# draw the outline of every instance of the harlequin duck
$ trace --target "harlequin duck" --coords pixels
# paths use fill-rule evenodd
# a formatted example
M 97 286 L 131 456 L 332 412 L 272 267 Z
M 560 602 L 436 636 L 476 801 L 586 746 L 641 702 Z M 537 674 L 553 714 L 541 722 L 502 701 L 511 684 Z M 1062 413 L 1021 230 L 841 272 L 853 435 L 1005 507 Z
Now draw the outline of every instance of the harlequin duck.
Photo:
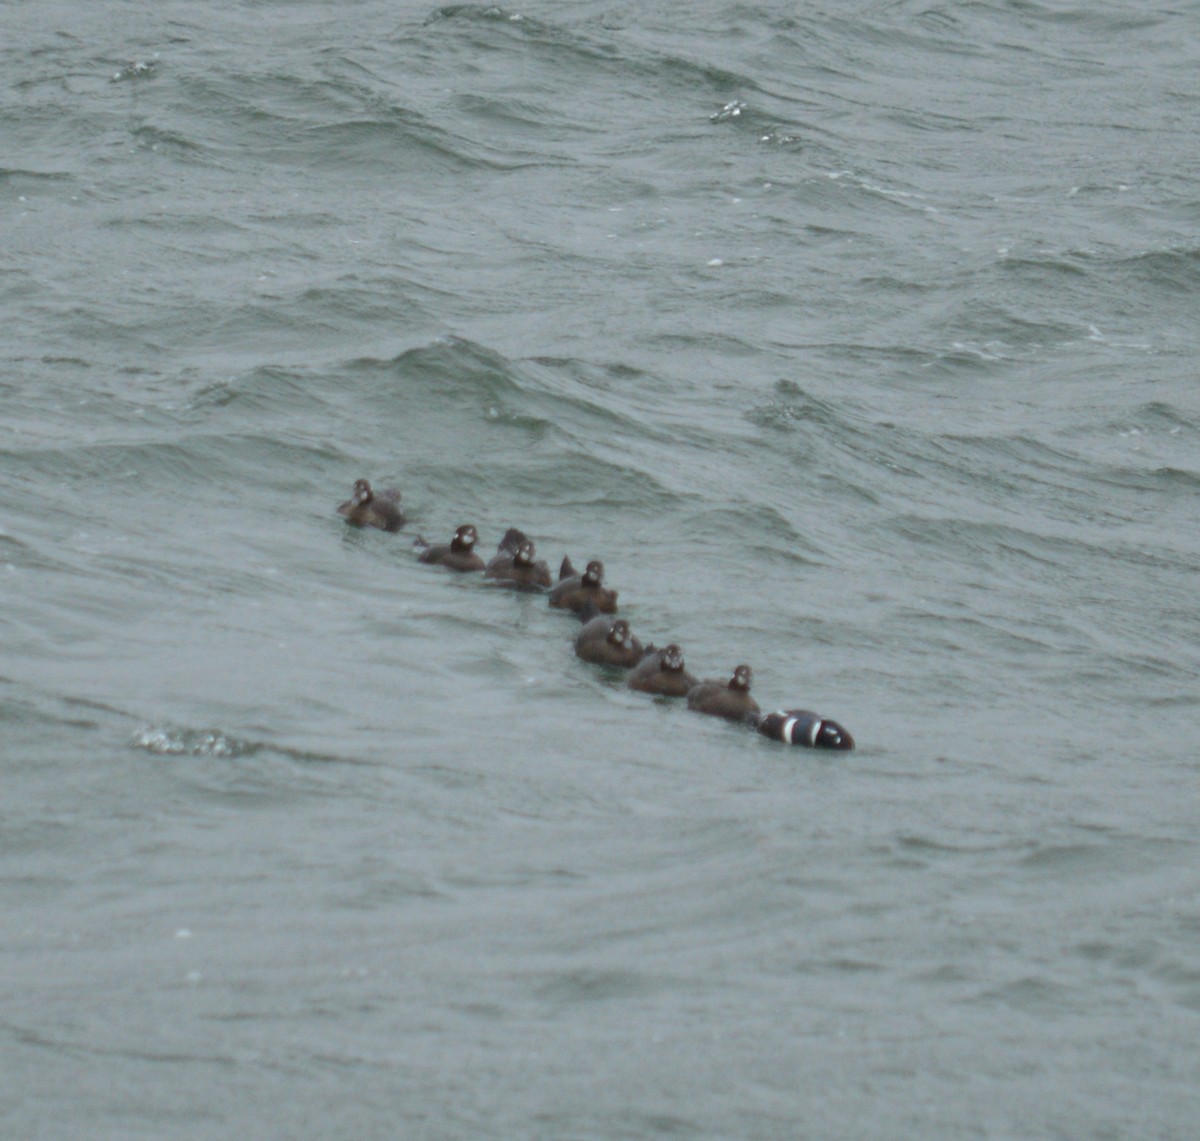
M 635 666 L 643 657 L 644 651 L 642 644 L 633 636 L 626 620 L 602 614 L 588 620 L 574 638 L 575 654 L 586 662 L 628 668 Z
M 425 547 L 419 556 L 419 562 L 440 565 L 459 571 L 475 571 L 484 569 L 484 562 L 472 549 L 477 541 L 478 535 L 475 526 L 466 524 L 458 527 L 452 541 L 448 544 L 429 545 L 419 536 L 416 543 Z
M 604 571 L 603 564 L 598 560 L 590 560 L 583 575 L 576 574 L 568 556 L 563 560 L 560 570 L 559 581 L 548 594 L 550 607 L 563 608 L 578 612 L 590 603 L 601 613 L 610 614 L 616 612 L 618 592 L 604 587 L 602 583 Z
M 510 528 L 501 541 L 496 555 L 489 560 L 485 569 L 485 576 L 517 589 L 534 590 L 550 587 L 552 581 L 550 571 L 544 560 L 535 560 L 536 547 L 518 528 Z
M 707 680 L 693 687 L 687 694 L 688 707 L 699 712 L 720 716 L 732 720 L 748 720 L 757 726 L 760 709 L 749 693 L 752 677 L 750 666 L 742 664 L 736 667 L 729 683 L 712 680 Z
M 345 517 L 349 523 L 358 526 L 371 526 L 393 532 L 400 529 L 406 521 L 399 504 L 400 492 L 394 488 L 376 494 L 366 479 L 359 479 L 354 483 L 352 497 L 337 508 L 338 513 Z
M 851 734 L 836 722 L 819 716 L 807 710 L 788 710 L 768 713 L 762 716 L 757 726 L 759 733 L 772 739 L 791 744 L 835 750 L 851 750 L 856 746 Z
M 660 651 L 649 651 L 630 673 L 627 683 L 633 689 L 666 696 L 683 697 L 698 684 L 698 680 L 685 669 L 683 654 L 679 645 L 672 643 Z

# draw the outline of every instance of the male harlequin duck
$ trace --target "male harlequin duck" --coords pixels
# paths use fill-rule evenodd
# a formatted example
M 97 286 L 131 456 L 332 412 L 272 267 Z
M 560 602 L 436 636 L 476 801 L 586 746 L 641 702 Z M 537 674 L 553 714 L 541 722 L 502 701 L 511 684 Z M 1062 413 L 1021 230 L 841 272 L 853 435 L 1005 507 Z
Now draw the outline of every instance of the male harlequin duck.
M 449 544 L 428 545 L 419 535 L 416 543 L 425 547 L 419 556 L 419 562 L 440 565 L 459 571 L 475 571 L 484 569 L 483 560 L 472 550 L 479 536 L 474 525 L 466 524 L 458 527 L 454 537 Z
M 576 574 L 568 556 L 563 560 L 560 570 L 559 581 L 549 593 L 549 606 L 580 612 L 590 603 L 601 613 L 610 614 L 616 612 L 618 592 L 602 586 L 604 571 L 603 564 L 598 560 L 590 560 L 583 575 Z
M 688 707 L 699 712 L 720 716 L 731 720 L 750 721 L 757 726 L 760 709 L 749 693 L 752 677 L 750 666 L 742 664 L 736 667 L 732 677 L 728 683 L 708 679 L 693 687 L 687 694 Z
M 698 680 L 686 670 L 682 651 L 678 644 L 671 643 L 660 651 L 649 651 L 630 673 L 627 683 L 633 689 L 664 696 L 683 697 L 698 684 Z
M 574 639 L 575 654 L 585 661 L 597 664 L 629 668 L 636 665 L 645 653 L 642 644 L 633 636 L 626 620 L 602 614 L 586 622 Z
M 762 716 L 757 726 L 759 733 L 772 739 L 797 745 L 835 750 L 851 750 L 856 746 L 851 734 L 836 722 L 819 716 L 807 710 L 788 710 L 768 713 Z
M 399 504 L 400 492 L 394 488 L 376 494 L 366 479 L 357 479 L 354 485 L 351 499 L 341 504 L 336 510 L 350 523 L 357 526 L 371 526 L 393 532 L 400 529 L 406 521 Z
M 516 528 L 510 528 L 501 541 L 496 555 L 489 560 L 485 569 L 485 577 L 497 580 L 504 585 L 527 590 L 545 589 L 551 586 L 551 573 L 545 561 L 535 559 L 536 551 L 535 544 Z

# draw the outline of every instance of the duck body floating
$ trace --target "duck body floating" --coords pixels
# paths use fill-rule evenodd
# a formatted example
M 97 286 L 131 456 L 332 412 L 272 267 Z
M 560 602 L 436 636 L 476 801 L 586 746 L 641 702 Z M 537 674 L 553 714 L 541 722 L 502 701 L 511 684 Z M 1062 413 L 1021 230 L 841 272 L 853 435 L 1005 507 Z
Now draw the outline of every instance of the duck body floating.
M 337 511 L 351 524 L 357 526 L 370 526 L 391 532 L 399 530 L 407 521 L 400 506 L 400 492 L 396 489 L 389 489 L 378 493 L 374 492 L 368 480 L 359 478 L 354 485 L 351 499 L 338 506 Z
M 759 733 L 771 739 L 807 747 L 846 751 L 851 750 L 856 746 L 852 735 L 837 722 L 807 710 L 772 711 L 760 717 L 757 728 Z

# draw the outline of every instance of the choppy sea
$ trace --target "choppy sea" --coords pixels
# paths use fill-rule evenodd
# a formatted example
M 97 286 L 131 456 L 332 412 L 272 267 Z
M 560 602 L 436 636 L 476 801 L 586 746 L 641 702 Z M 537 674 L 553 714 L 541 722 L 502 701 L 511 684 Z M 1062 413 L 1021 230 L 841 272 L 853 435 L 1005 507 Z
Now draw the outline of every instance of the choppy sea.
M 1194 1138 L 1200 1118 L 1200 866 L 1197 731 L 1200 670 L 1200 3 L 1073 0 L 469 4 L 7 0 L 0 20 L 0 1135 L 13 1138 L 527 1139 L 531 1141 Z M 469 521 L 489 553 L 509 525 L 525 529 L 551 564 L 600 558 L 637 635 L 683 645 L 691 671 L 717 678 L 746 661 L 763 708 L 805 707 L 841 721 L 859 747 L 839 754 L 786 746 L 640 693 L 572 655 L 572 620 L 531 596 L 416 562 L 414 536 L 442 542 Z M 358 477 L 400 488 L 411 522 L 398 534 L 349 528 L 335 512 Z

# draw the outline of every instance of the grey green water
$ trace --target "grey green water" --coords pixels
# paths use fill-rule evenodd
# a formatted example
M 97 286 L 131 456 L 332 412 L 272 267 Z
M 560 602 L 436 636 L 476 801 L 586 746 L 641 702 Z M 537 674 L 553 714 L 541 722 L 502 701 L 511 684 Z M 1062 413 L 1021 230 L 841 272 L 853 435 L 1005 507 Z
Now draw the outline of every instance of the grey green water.
M 1200 4 L 1054 1 L 476 5 L 10 1 L 0 22 L 0 1135 L 25 1138 L 632 1138 L 1193 1138 L 1200 1118 L 1200 883 L 1197 820 L 1200 210 Z M 788 748 L 634 692 L 571 655 L 571 620 L 526 597 L 417 564 L 412 535 L 444 541 L 460 522 L 475 522 L 489 551 L 510 524 L 529 531 L 548 560 L 601 558 L 639 637 L 683 644 L 692 671 L 714 677 L 749 661 L 763 707 L 804 705 L 843 721 L 860 745 L 848 756 Z M 413 522 L 397 535 L 349 530 L 334 513 L 358 476 L 400 487 Z

